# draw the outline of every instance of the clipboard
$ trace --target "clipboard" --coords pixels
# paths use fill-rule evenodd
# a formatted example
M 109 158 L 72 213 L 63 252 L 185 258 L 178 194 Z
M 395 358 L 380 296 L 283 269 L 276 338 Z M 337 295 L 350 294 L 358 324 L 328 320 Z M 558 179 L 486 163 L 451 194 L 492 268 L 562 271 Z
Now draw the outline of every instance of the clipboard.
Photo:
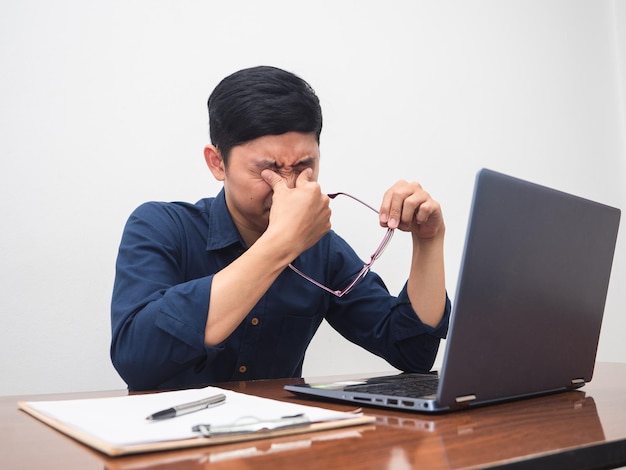
M 357 413 L 341 412 L 264 398 L 214 387 L 198 389 L 119 397 L 72 400 L 18 402 L 19 409 L 60 432 L 102 453 L 112 457 L 143 453 L 217 445 L 315 432 L 373 423 L 376 418 Z M 226 394 L 226 403 L 218 407 L 156 423 L 145 422 L 146 410 L 155 411 L 165 406 L 191 400 L 217 393 Z M 216 429 L 232 429 L 232 432 L 222 432 L 212 435 L 206 431 L 209 423 Z

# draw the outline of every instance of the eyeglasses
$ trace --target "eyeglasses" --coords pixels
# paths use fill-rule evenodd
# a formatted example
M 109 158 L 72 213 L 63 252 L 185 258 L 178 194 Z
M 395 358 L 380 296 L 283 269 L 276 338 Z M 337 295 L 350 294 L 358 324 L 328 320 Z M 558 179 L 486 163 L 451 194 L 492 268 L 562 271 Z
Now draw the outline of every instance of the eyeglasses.
M 338 297 L 342 297 L 351 291 L 365 276 L 369 271 L 374 262 L 380 257 L 392 238 L 395 229 L 388 228 L 382 241 L 371 256 L 370 261 L 363 266 L 363 267 L 351 282 L 347 286 L 340 290 L 333 289 L 322 284 L 316 281 L 299 270 L 290 263 L 288 266 L 296 273 L 311 283 L 324 290 Z M 371 206 L 352 195 L 341 192 L 328 194 L 329 199 L 335 199 L 337 196 L 342 195 L 350 198 L 358 202 L 378 214 L 378 211 Z

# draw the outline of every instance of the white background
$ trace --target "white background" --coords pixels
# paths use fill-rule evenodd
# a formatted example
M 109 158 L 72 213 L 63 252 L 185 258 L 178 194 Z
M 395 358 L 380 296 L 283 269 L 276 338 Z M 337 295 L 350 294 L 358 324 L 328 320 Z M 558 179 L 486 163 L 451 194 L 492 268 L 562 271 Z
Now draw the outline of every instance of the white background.
M 378 205 L 384 190 L 399 178 L 419 180 L 443 206 L 447 227 L 446 264 L 449 293 L 454 296 L 475 171 L 487 167 L 626 209 L 626 83 L 626 0 L 516 0 L 425 2 L 410 0 L 296 2 L 292 1 L 126 0 L 0 0 L 0 395 L 117 388 L 125 386 L 109 362 L 109 307 L 117 248 L 125 219 L 135 207 L 146 200 L 195 200 L 216 194 L 220 188 L 203 163 L 202 146 L 209 141 L 205 101 L 218 80 L 240 68 L 262 64 L 275 65 L 297 73 L 311 83 L 321 99 L 324 113 L 321 184 L 326 191 L 345 190 Z M 323 326 L 312 344 L 305 363 L 304 375 L 389 370 L 388 366 Z M 626 228 L 621 229 L 597 359 L 626 362 L 626 295 Z M 401 288 L 406 274 L 409 239 L 398 233 L 376 268 L 394 293 Z M 358 244 L 369 229 L 352 225 L 340 231 L 348 241 Z

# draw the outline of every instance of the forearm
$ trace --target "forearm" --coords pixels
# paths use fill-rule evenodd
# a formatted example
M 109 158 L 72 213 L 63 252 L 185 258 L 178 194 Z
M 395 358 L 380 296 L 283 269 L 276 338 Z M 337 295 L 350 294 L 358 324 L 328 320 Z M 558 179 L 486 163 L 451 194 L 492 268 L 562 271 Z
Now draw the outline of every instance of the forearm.
M 211 276 L 172 286 L 161 292 L 147 279 L 139 283 L 131 283 L 131 277 L 121 273 L 122 282 L 115 285 L 112 307 L 112 330 L 111 357 L 114 365 L 131 389 L 138 390 L 154 389 L 183 370 L 186 364 L 192 364 L 203 358 L 206 353 L 203 342 L 206 309 L 209 299 Z M 143 290 L 146 294 L 137 294 Z
M 437 326 L 443 318 L 446 302 L 444 259 L 443 251 L 445 230 L 443 227 L 435 238 L 429 239 L 419 239 L 414 235 L 413 240 L 413 251 L 410 274 L 407 285 L 408 294 L 413 308 L 423 323 L 433 327 Z
M 111 357 L 113 365 L 131 390 L 153 390 L 158 389 L 159 385 L 180 372 L 181 364 L 172 360 L 172 353 L 174 349 L 181 347 L 181 341 L 173 336 L 154 326 L 160 310 L 160 302 L 153 302 L 143 310 L 130 322 L 114 335 L 111 347 Z M 189 347 L 183 349 L 189 352 Z M 202 351 L 198 351 L 199 356 Z
M 296 255 L 285 249 L 277 249 L 286 245 L 277 241 L 271 234 L 267 233 L 263 236 L 235 261 L 214 275 L 210 295 L 210 300 L 205 331 L 205 343 L 210 346 L 217 345 L 226 339 L 237 327 L 267 291 L 281 272 L 283 271 Z

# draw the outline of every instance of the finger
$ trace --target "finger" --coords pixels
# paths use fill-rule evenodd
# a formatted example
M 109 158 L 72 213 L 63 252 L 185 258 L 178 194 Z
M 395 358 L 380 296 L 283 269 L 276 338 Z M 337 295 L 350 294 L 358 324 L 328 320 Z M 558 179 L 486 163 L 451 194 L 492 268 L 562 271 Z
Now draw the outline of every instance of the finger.
M 391 203 L 392 196 L 390 190 L 385 192 L 379 211 L 379 221 L 381 226 L 386 227 L 388 226 L 389 216 L 389 210 Z
M 270 170 L 266 169 L 261 172 L 261 176 L 270 187 L 271 187 L 273 191 L 279 190 L 283 188 L 287 188 L 286 184 L 282 177 L 277 173 Z
M 432 216 L 441 212 L 441 208 L 437 202 L 431 199 L 430 199 L 420 205 L 415 215 L 416 220 L 418 224 L 425 224 L 430 220 Z
M 388 228 L 394 229 L 398 228 L 400 219 L 400 215 L 401 211 L 397 208 L 397 204 L 392 203 L 389 208 L 385 210 L 380 212 L 379 217 L 381 225 Z
M 299 174 L 296 180 L 296 187 L 300 186 L 306 182 L 310 182 L 312 178 L 313 172 L 312 168 L 307 168 Z
M 394 188 L 390 188 L 384 195 L 379 214 L 379 219 L 382 226 L 394 229 L 398 228 L 402 219 L 403 209 L 405 202 L 405 197 L 401 192 L 397 192 Z
M 420 191 L 419 193 L 415 193 L 408 197 L 403 201 L 403 205 L 400 225 L 407 228 L 410 228 L 414 221 L 419 224 L 427 221 L 432 211 L 432 206 L 430 196 L 424 191 Z
M 386 192 L 381 206 L 380 215 L 380 221 L 382 226 L 386 226 L 390 228 L 399 228 L 403 230 L 409 230 L 413 223 L 417 221 L 417 216 L 420 211 L 422 204 L 426 203 L 431 200 L 429 194 L 417 183 L 408 183 L 401 180 Z M 422 212 L 420 221 L 427 220 L 432 209 L 427 203 Z
M 389 228 L 394 229 L 398 228 L 402 219 L 402 215 L 404 203 L 404 198 L 396 194 L 391 199 L 391 203 L 388 214 L 388 220 L 387 224 Z

